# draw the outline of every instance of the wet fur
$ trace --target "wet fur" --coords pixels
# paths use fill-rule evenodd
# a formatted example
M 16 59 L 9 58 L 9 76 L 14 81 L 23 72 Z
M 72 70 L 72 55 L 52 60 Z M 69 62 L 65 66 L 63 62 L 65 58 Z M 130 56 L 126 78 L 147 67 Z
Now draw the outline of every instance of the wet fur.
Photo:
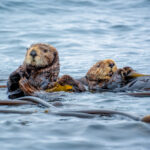
M 9 76 L 8 85 L 8 90 L 9 96 L 10 98 L 14 98 L 19 97 L 25 95 L 30 95 L 36 90 L 41 90 L 45 89 L 53 84 L 53 82 L 57 81 L 60 69 L 58 52 L 57 52 L 56 48 L 55 48 L 50 45 L 46 44 L 39 43 L 37 44 L 33 44 L 27 51 L 23 65 L 22 65 Z M 36 56 L 34 57 L 31 56 L 31 52 L 34 50 L 36 52 Z
M 60 79 L 58 79 L 57 83 L 58 83 L 63 86 L 63 85 L 67 85 L 67 84 L 72 86 L 73 88 L 73 92 L 81 92 L 86 91 L 86 90 L 83 84 L 77 80 L 73 79 L 71 76 L 67 75 L 63 75 Z
M 106 60 L 99 61 L 90 68 L 86 75 L 86 78 L 88 86 L 90 90 L 94 90 L 98 88 L 102 88 L 106 85 L 104 84 L 107 83 L 115 72 L 117 71 L 117 67 L 115 62 L 114 61 L 110 59 L 106 59 Z

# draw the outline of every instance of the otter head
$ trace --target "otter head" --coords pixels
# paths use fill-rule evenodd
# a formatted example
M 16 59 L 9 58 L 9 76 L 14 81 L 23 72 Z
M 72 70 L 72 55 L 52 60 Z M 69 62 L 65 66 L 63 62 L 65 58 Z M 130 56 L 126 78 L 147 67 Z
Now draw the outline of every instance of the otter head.
M 96 81 L 105 80 L 109 80 L 114 73 L 115 72 L 117 71 L 117 67 L 115 62 L 114 61 L 110 59 L 105 59 L 107 60 L 103 60 L 98 62 L 90 68 L 86 75 L 87 79 L 93 81 L 91 80 Z
M 58 59 L 58 54 L 57 49 L 52 46 L 47 44 L 37 43 L 39 44 L 35 44 L 31 45 L 31 46 L 27 51 L 26 56 L 24 62 L 24 64 L 28 67 L 38 68 L 42 68 L 53 65 L 56 61 L 58 61 L 59 57 Z

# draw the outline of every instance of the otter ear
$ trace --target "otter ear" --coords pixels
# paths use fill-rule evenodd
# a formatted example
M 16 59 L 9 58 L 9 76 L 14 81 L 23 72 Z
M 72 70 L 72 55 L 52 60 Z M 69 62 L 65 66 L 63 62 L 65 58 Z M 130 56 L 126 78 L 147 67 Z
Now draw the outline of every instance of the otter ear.
M 54 52 L 54 61 L 56 59 L 57 53 L 58 52 Z
M 102 65 L 99 64 L 97 64 L 96 67 L 98 68 Z
M 57 53 L 55 51 L 54 53 L 54 57 L 56 57 Z
M 57 63 L 57 52 L 52 53 L 54 54 L 54 57 L 52 63 L 53 65 L 56 61 Z

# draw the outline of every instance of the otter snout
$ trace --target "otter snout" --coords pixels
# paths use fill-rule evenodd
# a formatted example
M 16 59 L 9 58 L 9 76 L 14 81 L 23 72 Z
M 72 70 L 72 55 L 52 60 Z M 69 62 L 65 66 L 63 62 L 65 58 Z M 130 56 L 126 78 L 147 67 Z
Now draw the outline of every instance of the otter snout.
M 108 65 L 110 66 L 108 67 L 113 68 L 115 64 L 113 63 L 112 63 Z
M 32 50 L 30 53 L 30 54 L 33 58 L 37 56 L 37 54 L 35 50 Z

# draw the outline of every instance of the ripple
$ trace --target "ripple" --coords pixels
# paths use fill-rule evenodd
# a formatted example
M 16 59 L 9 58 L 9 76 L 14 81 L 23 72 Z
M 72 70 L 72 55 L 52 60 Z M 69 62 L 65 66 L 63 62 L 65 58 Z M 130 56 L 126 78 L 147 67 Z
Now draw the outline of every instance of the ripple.
M 139 72 L 144 73 L 150 73 L 149 61 L 150 55 L 149 51 L 150 45 L 149 30 L 150 20 L 149 14 L 150 4 L 149 0 L 126 1 L 120 0 L 116 0 L 112 1 L 108 0 L 63 0 L 59 1 L 53 0 L 36 1 L 30 0 L 26 1 L 14 0 L 1 0 L 0 3 L 0 59 L 0 79 L 7 79 L 10 73 L 23 63 L 25 53 L 27 48 L 33 43 L 42 42 L 54 45 L 59 50 L 61 69 L 60 76 L 64 74 L 69 74 L 75 78 L 79 78 L 85 75 L 88 70 L 96 61 L 108 58 L 114 59 L 117 63 L 119 68 L 126 66 L 130 66 Z M 42 107 L 30 106 L 8 107 L 1 106 L 1 109 L 33 110 L 37 109 L 38 113 L 32 115 L 0 114 L 0 124 L 1 130 L 0 141 L 1 149 L 5 150 L 14 149 L 54 149 L 69 150 L 75 149 L 96 150 L 101 148 L 105 150 L 136 149 L 149 149 L 150 128 L 148 124 L 134 121 L 128 118 L 117 115 L 109 117 L 98 117 L 91 119 L 84 119 L 72 117 L 65 117 L 46 114 L 42 113 L 44 111 Z M 108 109 L 126 112 L 142 117 L 148 114 L 150 109 L 149 102 L 149 98 L 141 98 L 131 97 L 122 93 L 114 93 L 110 92 L 94 93 L 87 92 L 83 93 L 67 93 L 62 92 L 50 94 L 40 93 L 40 97 L 51 103 L 57 101 L 65 103 L 65 106 L 58 108 L 59 110 L 72 109 L 76 110 L 89 109 Z M 0 99 L 7 99 L 7 89 L 0 89 Z M 6 85 L 6 81 L 0 81 L 1 85 Z

